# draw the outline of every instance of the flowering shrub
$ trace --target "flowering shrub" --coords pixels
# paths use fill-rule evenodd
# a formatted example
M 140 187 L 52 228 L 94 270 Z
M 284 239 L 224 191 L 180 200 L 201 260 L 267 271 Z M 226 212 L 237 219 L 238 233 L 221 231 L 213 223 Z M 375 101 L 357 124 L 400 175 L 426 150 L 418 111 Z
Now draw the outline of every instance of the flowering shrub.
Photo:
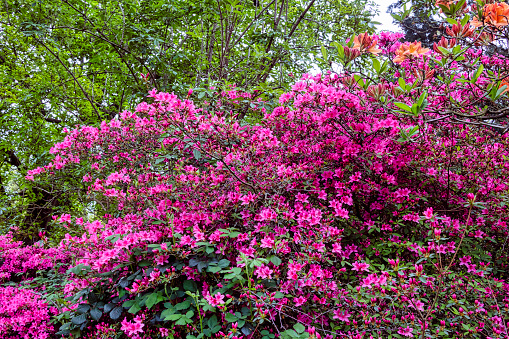
M 505 121 L 494 122 L 508 102 L 504 89 L 498 81 L 508 62 L 500 56 L 484 56 L 481 49 L 462 48 L 457 41 L 445 40 L 430 52 L 419 45 L 399 42 L 400 35 L 383 34 L 375 38 L 363 34 L 341 49 L 341 60 L 347 68 L 344 74 L 305 75 L 279 98 L 279 106 L 267 110 L 265 104 L 236 89 L 216 92 L 214 102 L 202 104 L 167 93 L 150 91 L 151 103 L 141 102 L 134 112 L 124 111 L 116 118 L 97 127 L 79 126 L 51 149 L 55 161 L 28 174 L 27 180 L 57 180 L 67 171 L 86 167 L 89 200 L 94 202 L 103 215 L 88 221 L 66 214 L 56 218 L 55 225 L 84 229 L 81 236 L 67 235 L 56 249 L 42 249 L 45 258 L 52 256 L 68 267 L 58 311 L 56 334 L 95 338 L 202 338 L 206 337 L 249 338 L 418 338 L 506 338 L 509 306 L 508 262 L 508 138 Z M 257 124 L 243 124 L 230 109 L 242 101 L 250 101 L 251 114 L 263 116 Z M 2 274 L 28 272 L 32 265 L 9 258 L 12 263 L 2 267 Z M 26 276 L 20 285 L 33 287 L 33 277 Z M 465 23 L 450 32 L 464 32 Z M 53 335 L 50 325 L 40 328 Z M 5 241 L 4 249 L 17 247 Z
M 50 323 L 51 312 L 46 303 L 33 291 L 26 289 L 18 289 L 14 287 L 0 287 L 0 337 L 6 338 L 43 339 L 50 337 L 50 333 L 53 332 L 53 327 Z

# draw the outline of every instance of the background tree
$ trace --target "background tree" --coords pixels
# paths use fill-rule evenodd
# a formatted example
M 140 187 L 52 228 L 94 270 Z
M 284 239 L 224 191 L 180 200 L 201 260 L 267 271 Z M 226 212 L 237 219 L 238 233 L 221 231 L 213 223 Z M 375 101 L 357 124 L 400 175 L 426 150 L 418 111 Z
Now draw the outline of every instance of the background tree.
M 424 46 L 431 47 L 434 43 L 439 41 L 442 35 L 442 27 L 441 22 L 433 17 L 433 14 L 436 14 L 438 8 L 435 4 L 435 0 L 398 0 L 389 6 L 387 12 L 391 14 L 395 19 L 394 22 L 400 26 L 405 34 L 404 40 L 412 42 L 416 41 L 420 41 Z M 411 10 L 406 11 L 406 5 L 410 5 Z M 404 7 L 405 10 L 401 11 Z

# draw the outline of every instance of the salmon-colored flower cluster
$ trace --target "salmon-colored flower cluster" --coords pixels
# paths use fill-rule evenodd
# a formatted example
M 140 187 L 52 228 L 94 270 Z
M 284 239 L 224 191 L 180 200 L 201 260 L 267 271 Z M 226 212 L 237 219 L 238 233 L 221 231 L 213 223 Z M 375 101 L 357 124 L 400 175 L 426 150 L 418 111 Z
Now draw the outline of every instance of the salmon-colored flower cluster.
M 506 74 L 506 77 L 501 81 L 499 89 L 500 88 L 504 87 L 502 86 L 506 86 L 506 87 L 503 91 L 502 93 L 505 93 L 509 91 L 509 82 Z
M 468 23 L 464 25 L 459 24 L 455 24 L 450 28 L 446 28 L 446 33 L 451 36 L 457 38 L 467 37 L 471 36 L 474 32 L 474 29 L 470 28 L 470 24 Z
M 486 4 L 483 9 L 483 17 L 481 18 L 475 17 L 472 21 L 472 26 L 478 27 L 484 25 L 497 27 L 507 26 L 509 23 L 508 19 L 509 17 L 509 4 L 505 3 Z
M 453 0 L 436 0 L 435 5 L 437 6 L 442 5 L 448 8 L 450 8 L 450 5 L 455 3 L 455 1 Z
M 370 36 L 366 33 L 362 33 L 357 36 L 354 37 L 354 44 L 352 48 L 357 50 L 362 53 L 364 52 L 368 52 L 377 55 L 382 51 L 381 49 L 377 48 L 378 41 L 379 40 Z
M 418 57 L 418 56 L 426 54 L 430 50 L 428 48 L 424 48 L 421 46 L 421 42 L 417 42 L 409 43 L 408 42 L 400 45 L 396 52 L 396 57 L 392 60 L 396 63 L 401 63 L 405 60 L 413 56 L 414 57 Z
M 442 47 L 448 49 L 449 49 L 453 48 L 456 44 L 456 39 L 447 39 L 443 37 L 442 37 L 438 44 L 436 43 L 433 44 L 433 50 L 437 53 L 442 55 L 442 51 L 437 47 Z

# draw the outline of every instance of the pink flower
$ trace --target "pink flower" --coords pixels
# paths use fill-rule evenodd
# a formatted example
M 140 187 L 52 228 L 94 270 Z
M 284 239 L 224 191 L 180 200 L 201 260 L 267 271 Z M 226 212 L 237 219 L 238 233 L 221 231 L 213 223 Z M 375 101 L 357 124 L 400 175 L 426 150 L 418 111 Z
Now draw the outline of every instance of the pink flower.
M 193 240 L 190 236 L 186 235 L 185 235 L 181 237 L 180 244 L 183 245 L 191 245 L 193 244 Z
M 434 208 L 430 207 L 428 208 L 424 211 L 424 215 L 426 219 L 432 219 L 433 217 L 433 209 Z
M 263 264 L 260 266 L 256 268 L 255 273 L 259 278 L 264 279 L 271 279 L 271 275 L 273 272 L 273 270 L 269 268 L 270 267 L 265 265 L 265 264 Z
M 465 265 L 465 266 L 469 264 L 471 261 L 471 256 L 465 256 L 459 259 L 460 261 L 460 265 Z
M 294 298 L 293 300 L 296 306 L 300 306 L 304 304 L 307 300 L 304 296 L 299 296 L 301 297 Z
M 484 234 L 485 233 L 481 230 L 476 230 L 475 233 L 474 237 L 475 236 L 477 238 L 483 238 Z
M 69 223 L 71 219 L 71 215 L 69 214 L 63 214 L 60 218 L 59 223 L 64 223 L 62 222 Z
M 219 292 L 217 292 L 215 296 L 211 296 L 210 293 L 207 292 L 206 296 L 205 294 L 204 296 L 210 305 L 215 306 L 220 305 L 225 303 L 224 299 L 225 295 L 224 295 Z
M 345 219 L 349 219 L 349 214 L 348 210 L 345 209 L 340 207 L 336 207 L 338 208 L 335 208 L 335 216 L 337 216 Z
M 275 220 L 277 219 L 277 215 L 273 210 L 266 208 L 261 211 L 260 212 L 256 220 L 262 221 L 269 220 Z
M 359 272 L 364 271 L 369 271 L 369 267 L 370 265 L 366 263 L 360 262 L 354 262 L 352 265 L 355 267 L 351 269 L 357 271 Z
M 413 298 L 412 298 L 408 306 L 408 307 L 416 309 L 420 311 L 424 311 L 424 307 L 423 309 L 424 304 L 421 300 Z
M 339 309 L 337 309 L 333 311 L 334 317 L 333 315 L 333 319 L 338 319 L 338 320 L 346 322 L 351 315 L 351 314 L 347 313 L 349 312 L 345 310 L 343 311 Z
M 169 256 L 167 255 L 160 255 L 155 257 L 155 263 L 158 265 L 163 265 L 169 261 Z
M 122 325 L 121 330 L 125 332 L 126 332 L 127 336 L 131 338 L 132 337 L 136 334 L 139 333 L 144 333 L 143 329 L 144 325 L 142 322 L 142 318 L 138 316 L 134 318 L 134 322 L 131 322 L 127 321 L 127 318 L 123 318 L 125 319 L 121 322 Z
M 296 196 L 296 201 L 303 202 L 301 203 L 306 203 L 310 202 L 308 200 L 308 196 L 307 194 L 297 193 Z
M 298 82 L 292 86 L 292 90 L 297 92 L 299 91 L 303 91 L 305 90 L 307 85 L 305 81 L 302 81 Z
M 261 245 L 259 245 L 263 248 L 271 248 L 273 247 L 275 243 L 274 240 L 268 237 L 266 237 L 261 240 Z
M 150 273 L 150 277 L 149 281 L 151 282 L 156 281 L 160 278 L 161 274 L 161 272 L 156 268 L 155 270 Z
M 402 327 L 398 330 L 398 334 L 408 337 L 413 337 L 412 331 L 413 333 L 413 328 L 408 327 L 406 328 L 402 328 Z
M 314 243 L 312 244 L 313 248 L 314 249 L 319 252 L 325 252 L 325 245 L 322 243 Z
M 342 248 L 342 247 L 341 243 L 337 242 L 335 242 L 332 247 L 333 247 L 332 251 L 333 253 L 337 253 L 339 254 L 343 253 Z
M 399 263 L 399 259 L 397 258 L 396 260 L 390 259 L 388 259 L 388 263 L 394 268 L 398 267 Z

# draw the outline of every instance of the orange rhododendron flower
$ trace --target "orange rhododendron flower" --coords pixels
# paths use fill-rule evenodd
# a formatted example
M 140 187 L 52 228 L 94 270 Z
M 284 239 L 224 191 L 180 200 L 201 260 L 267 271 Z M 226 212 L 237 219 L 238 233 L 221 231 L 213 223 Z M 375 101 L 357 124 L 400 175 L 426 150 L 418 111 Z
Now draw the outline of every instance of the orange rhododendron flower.
M 366 33 L 362 33 L 357 36 L 354 37 L 354 44 L 352 48 L 357 50 L 361 52 L 361 53 L 366 51 L 376 55 L 380 53 L 382 50 L 377 48 L 377 46 L 378 40 L 371 37 Z
M 429 50 L 428 48 L 424 48 L 421 46 L 421 42 L 417 42 L 409 43 L 408 42 L 401 45 L 400 46 L 396 52 L 396 57 L 392 60 L 396 63 L 400 63 L 409 58 L 412 56 L 416 57 L 420 55 L 422 55 L 428 52 Z
M 500 84 L 500 87 L 498 88 L 502 88 L 505 84 L 506 88 L 503 90 L 502 94 L 508 92 L 509 90 L 509 82 L 507 80 L 506 78 L 506 80 L 502 80 Z
M 483 24 L 496 27 L 505 26 L 509 24 L 508 20 L 509 16 L 509 5 L 506 3 L 495 3 L 493 4 L 488 4 L 484 6 L 483 11 L 483 18 L 480 19 L 476 16 L 472 21 L 472 25 L 476 27 L 482 26 Z
M 453 0 L 436 0 L 435 4 L 436 6 L 443 5 L 448 8 L 449 8 L 451 4 L 455 3 L 455 1 Z

